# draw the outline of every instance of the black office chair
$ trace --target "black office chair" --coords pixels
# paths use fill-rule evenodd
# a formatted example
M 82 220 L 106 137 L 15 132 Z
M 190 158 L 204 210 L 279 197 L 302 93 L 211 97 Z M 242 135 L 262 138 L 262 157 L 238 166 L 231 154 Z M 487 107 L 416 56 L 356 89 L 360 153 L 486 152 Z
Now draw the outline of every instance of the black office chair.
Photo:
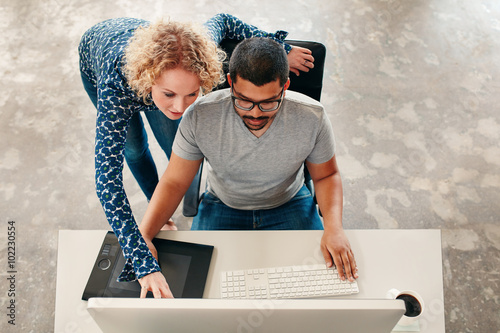
M 285 40 L 289 45 L 303 47 L 311 50 L 314 58 L 314 68 L 307 72 L 301 72 L 299 77 L 292 73 L 290 75 L 290 90 L 302 93 L 320 102 L 321 96 L 326 49 L 324 45 L 317 42 L 305 41 Z M 183 211 L 183 215 L 187 217 L 193 217 L 197 215 L 198 211 L 198 206 L 200 202 L 200 189 L 203 166 L 203 161 L 198 172 L 184 197 Z M 224 73 L 228 73 L 229 69 L 229 60 L 235 47 L 240 42 L 237 40 L 231 40 L 227 39 L 222 41 L 220 45 L 223 50 L 227 53 L 227 60 L 224 64 Z M 314 190 L 313 183 L 306 168 L 304 168 L 305 174 L 305 184 L 314 196 Z M 226 80 L 224 83 L 218 86 L 215 90 L 229 88 L 229 85 Z

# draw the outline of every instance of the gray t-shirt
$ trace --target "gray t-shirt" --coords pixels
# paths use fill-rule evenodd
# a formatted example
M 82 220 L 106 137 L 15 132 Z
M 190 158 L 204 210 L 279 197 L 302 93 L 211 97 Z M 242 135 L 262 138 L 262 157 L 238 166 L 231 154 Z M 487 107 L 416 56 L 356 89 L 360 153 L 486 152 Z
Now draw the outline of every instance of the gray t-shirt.
M 306 160 L 318 164 L 329 160 L 335 155 L 335 142 L 332 127 L 322 105 L 316 101 L 304 95 L 288 90 L 279 111 L 267 131 L 259 138 L 255 137 L 250 130 L 246 128 L 242 120 L 234 109 L 229 88 L 211 93 L 195 102 L 186 112 L 180 124 L 173 146 L 173 152 L 182 158 L 190 160 L 197 160 L 205 157 L 209 164 L 207 179 L 209 191 L 227 205 L 233 208 L 247 210 L 268 209 L 277 207 L 289 201 L 300 189 L 304 182 L 303 165 Z

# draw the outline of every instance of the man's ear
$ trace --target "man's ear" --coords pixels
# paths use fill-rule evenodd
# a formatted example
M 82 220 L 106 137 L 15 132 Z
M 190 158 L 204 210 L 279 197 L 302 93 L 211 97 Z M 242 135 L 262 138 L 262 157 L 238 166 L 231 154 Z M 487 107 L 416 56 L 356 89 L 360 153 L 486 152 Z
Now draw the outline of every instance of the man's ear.
M 230 87 L 232 87 L 232 81 L 229 73 L 227 73 L 227 81 Z
M 290 84 L 290 78 L 288 78 L 288 79 L 284 86 L 284 91 L 285 91 L 289 88 Z
M 290 85 L 290 79 L 289 77 L 283 88 L 285 92 L 289 87 Z

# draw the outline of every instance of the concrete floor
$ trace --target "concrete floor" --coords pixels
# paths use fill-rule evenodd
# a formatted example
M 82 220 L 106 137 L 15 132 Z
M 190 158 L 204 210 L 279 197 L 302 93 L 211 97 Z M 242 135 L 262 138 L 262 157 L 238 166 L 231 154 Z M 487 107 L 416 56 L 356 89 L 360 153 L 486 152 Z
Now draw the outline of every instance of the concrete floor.
M 93 24 L 110 17 L 131 16 L 152 20 L 169 14 L 173 19 L 202 21 L 219 12 L 228 12 L 269 31 L 282 29 L 290 32 L 289 38 L 321 41 L 327 46 L 328 52 L 322 100 L 332 120 L 338 143 L 337 157 L 343 175 L 345 196 L 345 228 L 437 228 L 442 230 L 445 311 L 447 332 L 500 332 L 500 223 L 500 140 L 499 97 L 493 92 L 500 88 L 500 4 L 494 0 L 388 0 L 232 1 L 228 3 L 219 0 L 153 1 L 64 1 L 0 0 L 0 117 L 0 215 L 2 226 L 0 237 L 1 259 L 0 332 L 53 332 L 58 229 L 109 229 L 94 190 L 93 172 L 93 143 L 96 112 L 85 94 L 79 78 L 77 48 L 81 34 Z M 7 303 L 6 261 L 8 221 L 15 221 L 17 254 L 17 326 L 8 326 L 5 314 Z M 145 199 L 127 169 L 125 175 L 126 186 L 137 221 L 141 220 L 146 207 Z M 160 170 L 166 166 L 165 159 L 152 142 Z M 188 229 L 190 221 L 176 214 L 181 229 Z

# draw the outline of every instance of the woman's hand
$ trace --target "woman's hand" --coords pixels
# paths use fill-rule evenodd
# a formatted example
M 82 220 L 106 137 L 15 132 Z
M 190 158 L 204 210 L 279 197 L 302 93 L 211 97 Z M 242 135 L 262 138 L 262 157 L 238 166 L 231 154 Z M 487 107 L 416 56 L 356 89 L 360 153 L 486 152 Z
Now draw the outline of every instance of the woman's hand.
M 290 70 L 290 71 L 294 73 L 298 76 L 300 75 L 300 71 L 308 72 L 310 69 L 314 68 L 314 57 L 312 56 L 312 52 L 308 49 L 296 46 L 292 46 L 292 50 L 287 54 Z
M 141 289 L 140 298 L 145 298 L 148 291 L 152 291 L 154 298 L 174 298 L 172 293 L 170 290 L 165 278 L 161 272 L 154 272 L 143 277 L 138 280 L 141 285 Z
M 140 298 L 145 298 L 149 290 L 153 293 L 154 298 L 173 298 L 173 295 L 170 290 L 165 278 L 161 272 L 154 272 L 139 279 L 139 281 L 141 288 Z M 158 257 L 157 251 L 151 239 L 144 237 L 144 239 L 149 249 L 157 261 Z M 161 230 L 178 230 L 173 220 L 169 219 L 169 220 L 164 226 Z

